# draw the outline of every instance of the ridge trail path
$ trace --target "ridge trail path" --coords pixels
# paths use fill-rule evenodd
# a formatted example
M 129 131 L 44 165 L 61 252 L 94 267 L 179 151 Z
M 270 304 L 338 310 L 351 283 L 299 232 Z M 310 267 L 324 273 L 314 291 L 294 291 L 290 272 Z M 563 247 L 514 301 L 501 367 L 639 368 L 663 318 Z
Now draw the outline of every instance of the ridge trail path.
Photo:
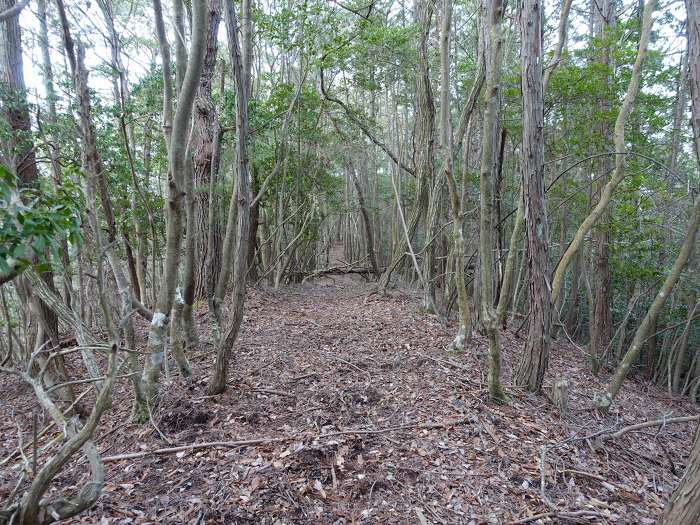
M 662 391 L 630 381 L 622 395 L 618 411 L 606 420 L 595 420 L 587 409 L 599 380 L 590 377 L 585 359 L 575 348 L 555 344 L 547 386 L 568 371 L 572 419 L 563 422 L 544 396 L 532 396 L 507 385 L 510 405 L 495 406 L 487 402 L 485 341 L 477 335 L 466 353 L 446 353 L 455 326 L 444 327 L 421 311 L 418 295 L 395 291 L 385 297 L 367 296 L 372 287 L 355 276 L 334 276 L 277 290 L 249 289 L 241 337 L 235 346 L 228 392 L 218 397 L 206 396 L 206 382 L 213 360 L 212 347 L 203 342 L 191 356 L 195 377 L 183 382 L 175 372 L 154 412 L 154 420 L 167 442 L 151 427 L 129 423 L 129 383 L 121 381 L 111 415 L 97 434 L 103 457 L 189 444 L 267 438 L 272 440 L 253 446 L 215 447 L 106 462 L 106 488 L 97 505 L 82 517 L 82 523 L 146 523 L 295 524 L 408 523 L 502 524 L 552 510 L 541 499 L 539 460 L 542 447 L 617 424 L 637 423 L 673 411 L 674 416 L 694 413 L 689 403 L 667 400 Z M 680 468 L 689 449 L 691 429 L 676 425 L 663 430 L 658 436 L 669 455 L 653 440 L 632 433 L 607 445 L 605 453 L 594 453 L 582 442 L 567 443 L 551 451 L 545 466 L 547 496 L 562 511 L 587 511 L 576 523 L 653 523 L 678 478 L 670 471 L 669 460 Z M 3 458 L 16 444 L 16 432 L 5 401 L 31 395 L 10 389 L 0 395 Z M 503 338 L 506 384 L 523 342 L 506 333 Z M 74 465 L 61 479 L 62 486 L 70 486 L 85 469 Z M 204 342 L 207 335 L 206 308 L 196 312 Z M 539 523 L 575 523 L 548 515 Z M 18 418 L 29 433 L 31 415 Z M 0 478 L 0 491 L 10 480 Z M 145 323 L 138 334 L 144 340 Z

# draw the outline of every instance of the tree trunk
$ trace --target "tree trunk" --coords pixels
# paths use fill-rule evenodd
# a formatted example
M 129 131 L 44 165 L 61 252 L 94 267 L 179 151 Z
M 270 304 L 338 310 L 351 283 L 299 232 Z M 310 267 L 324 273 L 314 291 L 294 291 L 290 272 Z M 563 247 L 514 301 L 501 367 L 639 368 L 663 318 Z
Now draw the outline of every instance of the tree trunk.
M 49 49 L 50 47 L 48 33 L 47 8 L 45 0 L 38 0 L 37 4 L 40 29 L 39 43 L 42 51 L 42 70 L 48 111 L 46 120 L 50 128 L 47 138 L 52 143 L 48 149 L 53 175 L 55 187 L 60 187 L 62 183 L 62 171 L 59 161 L 59 155 L 60 147 L 54 136 L 55 128 L 57 124 L 56 97 L 53 71 Z M 70 308 L 75 293 L 72 284 L 72 272 L 69 257 L 69 249 L 67 239 L 61 239 L 60 255 L 64 273 L 62 281 L 64 300 Z
M 2 23 L 0 34 L 0 84 L 2 84 L 2 109 L 6 117 L 11 136 L 8 142 L 7 160 L 17 177 L 19 188 L 38 187 L 39 177 L 32 135 L 30 115 L 24 78 L 21 31 L 18 16 L 13 16 Z M 42 301 L 41 305 L 42 315 L 46 322 L 47 337 L 54 345 L 58 344 L 58 328 L 56 315 Z M 49 270 L 41 273 L 41 277 L 51 289 L 55 290 L 53 273 Z M 15 8 L 16 0 L 0 0 L 0 13 Z
M 486 0 L 487 4 L 485 20 L 488 20 L 486 49 L 486 94 L 480 169 L 480 215 L 479 246 L 480 266 L 479 271 L 481 296 L 480 305 L 482 319 L 489 343 L 489 362 L 488 381 L 490 398 L 499 403 L 507 399 L 500 383 L 501 356 L 499 327 L 494 308 L 494 291 L 493 272 L 494 268 L 493 247 L 494 216 L 493 207 L 493 156 L 495 145 L 495 133 L 497 122 L 498 100 L 500 89 L 501 66 L 503 51 L 501 28 L 503 9 L 502 0 Z
M 367 209 L 364 193 L 362 186 L 358 178 L 356 169 L 348 159 L 348 170 L 356 189 L 358 197 L 358 201 L 363 221 L 365 231 L 367 254 L 374 274 L 376 278 L 380 278 L 380 273 L 374 248 L 374 238 L 371 218 Z
M 676 343 L 675 361 L 673 363 L 673 368 L 671 380 L 670 390 L 672 394 L 681 394 L 682 387 L 681 382 L 682 375 L 686 359 L 686 354 L 688 347 L 689 337 L 692 330 L 694 319 L 698 308 L 697 297 L 697 293 L 694 289 L 688 291 L 687 304 L 687 319 L 683 330 L 679 338 Z
M 522 229 L 524 222 L 524 211 L 525 207 L 523 195 L 523 187 L 521 182 L 521 188 L 519 192 L 517 209 L 509 242 L 509 246 L 501 286 L 499 293 L 499 298 L 496 311 L 497 321 L 505 329 L 507 325 L 506 318 L 506 313 L 513 296 L 511 292 L 514 282 L 515 266 L 517 259 Z
M 589 349 L 593 374 L 597 375 L 599 371 L 601 355 L 608 346 L 612 335 L 612 307 L 611 280 L 609 260 L 609 212 L 605 211 L 600 220 L 601 224 L 594 231 L 596 250 L 594 282 L 594 300 L 590 326 L 590 340 Z M 598 38 L 605 42 L 610 36 L 615 20 L 615 9 L 613 0 L 604 0 L 599 4 L 595 4 L 595 15 L 598 28 Z M 606 72 L 606 90 L 602 95 L 600 106 L 602 115 L 607 115 L 611 108 L 611 81 L 612 55 L 610 46 L 606 43 L 601 51 L 600 63 Z M 610 156 L 603 156 L 600 160 L 600 177 L 596 184 L 597 188 L 596 194 L 599 198 L 606 182 L 609 178 L 607 174 L 611 172 L 612 160 Z M 609 143 L 611 138 L 610 129 L 604 117 L 601 134 L 605 143 Z
M 520 363 L 515 375 L 515 382 L 533 392 L 540 391 L 548 363 L 551 335 L 551 286 L 549 280 L 549 231 L 544 186 L 544 110 L 543 97 L 541 24 L 542 18 L 542 6 L 539 0 L 523 0 L 521 15 L 521 46 L 523 114 L 522 163 L 527 248 L 526 253 L 530 309 L 529 329 Z
M 452 7 L 452 0 L 444 0 L 441 24 L 441 45 L 440 49 L 441 65 L 441 112 L 442 116 L 441 143 L 443 154 L 443 175 L 447 182 L 449 191 L 453 229 L 454 255 L 453 265 L 455 286 L 459 311 L 459 325 L 457 333 L 449 348 L 462 351 L 471 336 L 472 324 L 470 303 L 466 286 L 465 269 L 465 245 L 463 207 L 462 196 L 459 191 L 453 174 L 454 160 L 457 149 L 453 143 L 452 128 L 450 116 L 450 74 L 449 51 L 451 31 Z M 475 106 L 483 85 L 483 75 L 480 71 L 475 80 L 461 117 L 458 135 L 465 133 L 470 126 Z M 458 145 L 462 143 L 463 135 L 458 137 Z
M 246 91 L 250 71 L 244 70 L 241 57 L 241 48 L 238 41 L 239 26 L 236 14 L 231 2 L 225 2 L 225 17 L 230 60 L 232 65 L 236 92 L 236 115 L 237 137 L 236 147 L 237 179 L 237 187 L 231 198 L 223 252 L 223 264 L 216 296 L 214 300 L 218 302 L 222 299 L 229 273 L 227 269 L 233 266 L 233 304 L 231 316 L 225 335 L 217 344 L 217 351 L 214 369 L 208 387 L 209 394 L 221 394 L 226 390 L 227 374 L 231 352 L 239 331 L 244 311 L 249 242 L 250 211 L 249 164 L 247 147 L 248 141 L 248 99 Z M 219 306 L 215 304 L 215 314 L 220 318 Z M 236 254 L 233 253 L 234 235 L 236 242 Z M 247 48 L 250 44 L 243 42 L 243 49 Z M 233 220 L 236 216 L 235 231 Z M 249 31 L 246 38 L 252 37 Z
M 424 279 L 423 300 L 426 311 L 436 313 L 434 276 L 435 242 L 431 242 L 437 233 L 438 223 L 438 202 L 441 184 L 435 177 L 433 153 L 435 137 L 435 107 L 429 72 L 428 43 L 433 15 L 433 3 L 429 0 L 420 0 L 416 5 L 418 22 L 420 30 L 416 84 L 415 122 L 414 133 L 414 163 L 416 167 L 416 176 L 425 182 L 429 189 L 428 208 L 426 217 L 423 255 L 421 270 Z
M 88 74 L 84 62 L 84 48 L 78 44 L 77 50 L 70 31 L 63 0 L 56 0 L 61 22 L 65 50 L 71 68 L 73 84 L 79 103 L 79 124 L 83 149 L 83 160 L 88 175 L 85 184 L 89 218 L 97 252 L 105 254 L 117 286 L 120 303 L 119 315 L 115 324 L 109 313 L 109 309 L 103 306 L 108 334 L 116 333 L 117 327 L 123 325 L 123 335 L 130 347 L 134 347 L 134 332 L 131 318 L 132 304 L 132 291 L 131 284 L 124 273 L 123 264 L 116 252 L 119 240 L 112 203 L 109 194 L 106 176 L 101 157 L 97 147 L 97 140 L 92 119 L 92 113 L 88 83 Z M 136 412 L 144 402 L 142 385 L 135 374 L 133 380 L 135 407 Z M 95 193 L 99 196 L 103 217 L 107 227 L 107 243 L 103 246 Z M 138 363 L 135 355 L 130 355 L 130 366 L 133 372 L 137 371 Z M 101 276 L 101 265 L 98 265 L 98 276 Z
M 661 525 L 686 525 L 695 524 L 700 522 L 700 487 L 700 431 L 696 430 L 696 434 L 694 444 L 690 454 L 689 463 L 679 484 L 673 492 L 664 510 L 663 515 L 660 521 Z M 685 5 L 687 5 L 695 0 L 688 0 Z
M 208 0 L 210 20 L 207 36 L 204 60 L 197 90 L 193 115 L 196 134 L 194 150 L 193 171 L 194 189 L 193 193 L 194 207 L 194 227 L 196 263 L 194 289 L 192 291 L 193 300 L 208 298 L 207 285 L 210 273 L 217 271 L 221 260 L 213 261 L 208 251 L 209 243 L 209 209 L 214 203 L 210 202 L 209 187 L 214 171 L 213 159 L 216 145 L 220 144 L 217 112 L 212 99 L 212 85 L 218 46 L 217 40 L 222 8 L 221 0 Z M 220 236 L 219 229 L 215 228 L 212 233 Z M 188 303 L 188 293 L 186 289 L 184 300 Z M 212 245 L 221 244 L 215 238 Z M 220 96 L 224 96 L 223 91 Z
M 674 181 L 678 168 L 678 158 L 680 147 L 683 122 L 687 110 L 686 91 L 685 87 L 687 63 L 687 53 L 683 53 L 679 64 L 676 88 L 676 99 L 673 112 L 673 121 L 671 133 L 671 147 L 667 162 L 668 170 L 665 174 L 666 190 L 668 199 L 672 199 Z M 649 375 L 653 374 L 653 369 L 658 341 L 657 334 L 663 330 L 663 323 L 655 322 L 650 331 L 652 335 L 647 343 L 647 363 Z M 666 243 L 661 246 L 658 263 L 659 268 L 666 268 L 668 257 Z M 669 231 L 671 227 L 670 222 L 674 210 L 669 213 L 662 213 L 662 223 L 664 231 Z

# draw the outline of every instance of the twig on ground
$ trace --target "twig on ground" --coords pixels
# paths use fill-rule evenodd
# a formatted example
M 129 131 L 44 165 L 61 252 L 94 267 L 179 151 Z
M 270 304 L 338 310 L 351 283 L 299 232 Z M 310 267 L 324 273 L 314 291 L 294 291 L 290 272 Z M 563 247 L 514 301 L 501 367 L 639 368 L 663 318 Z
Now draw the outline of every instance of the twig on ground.
M 150 402 L 147 397 L 146 403 L 149 415 L 149 420 L 151 424 L 156 431 L 163 440 L 168 444 L 172 444 L 172 442 L 159 428 L 154 419 Z
M 261 393 L 286 397 L 295 397 L 294 394 L 272 389 L 258 388 L 250 388 L 251 393 L 252 392 Z
M 371 381 L 371 374 L 366 370 L 357 366 L 352 363 L 345 360 L 339 357 L 330 355 L 326 355 L 323 357 L 329 357 L 336 360 L 348 365 L 349 366 L 364 374 L 366 374 Z
M 436 358 L 426 355 L 422 356 L 423 357 L 430 360 L 440 364 L 448 365 L 463 371 L 471 373 L 474 371 L 460 364 L 450 360 L 445 360 Z M 460 381 L 461 381 L 471 386 L 475 386 L 482 387 L 483 383 L 478 382 L 470 380 L 466 378 L 460 376 Z

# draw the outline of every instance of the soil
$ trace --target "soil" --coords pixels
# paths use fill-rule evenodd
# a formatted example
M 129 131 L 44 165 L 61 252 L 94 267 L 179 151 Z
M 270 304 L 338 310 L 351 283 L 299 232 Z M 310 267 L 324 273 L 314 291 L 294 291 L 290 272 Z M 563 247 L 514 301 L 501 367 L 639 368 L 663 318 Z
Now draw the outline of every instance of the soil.
M 599 444 L 593 434 L 652 419 L 695 414 L 697 409 L 686 399 L 675 399 L 639 376 L 629 379 L 611 413 L 603 417 L 592 410 L 592 395 L 604 387 L 611 371 L 592 377 L 584 350 L 560 338 L 554 343 L 543 395 L 535 396 L 510 385 L 511 369 L 517 362 L 523 342 L 510 331 L 503 333 L 504 381 L 510 402 L 502 406 L 489 403 L 486 388 L 486 340 L 476 334 L 465 352 L 451 353 L 446 350 L 456 329 L 422 313 L 418 295 L 395 291 L 386 296 L 369 295 L 371 287 L 356 276 L 328 276 L 311 283 L 276 290 L 258 288 L 249 290 L 242 332 L 234 350 L 228 392 L 215 398 L 206 395 L 206 382 L 213 363 L 213 348 L 207 341 L 206 306 L 196 310 L 202 339 L 191 356 L 194 378 L 182 379 L 170 361 L 170 380 L 162 382 L 160 402 L 153 410 L 153 424 L 137 425 L 130 422 L 130 383 L 121 379 L 111 411 L 103 419 L 96 442 L 107 462 L 105 490 L 95 507 L 70 523 L 344 524 L 361 523 L 409 524 L 556 523 L 653 524 L 683 472 L 696 423 L 671 424 L 631 433 Z M 5 458 L 17 448 L 19 424 L 25 444 L 31 442 L 33 395 L 19 380 L 4 376 L 0 400 L 0 458 Z M 79 457 L 55 479 L 49 497 L 71 493 L 87 477 L 85 462 Z M 547 395 L 558 378 L 569 381 L 569 416 L 562 419 Z M 236 441 L 267 438 L 259 445 L 206 447 L 167 454 L 150 453 L 156 449 L 196 443 Z M 0 500 L 10 493 L 22 470 L 19 457 L 1 464 Z M 109 457 L 134 452 L 149 452 L 141 458 L 116 460 Z M 138 319 L 139 343 L 144 348 L 147 325 Z M 50 445 L 39 453 L 39 465 L 57 448 Z M 51 431 L 39 440 L 42 447 L 58 435 Z

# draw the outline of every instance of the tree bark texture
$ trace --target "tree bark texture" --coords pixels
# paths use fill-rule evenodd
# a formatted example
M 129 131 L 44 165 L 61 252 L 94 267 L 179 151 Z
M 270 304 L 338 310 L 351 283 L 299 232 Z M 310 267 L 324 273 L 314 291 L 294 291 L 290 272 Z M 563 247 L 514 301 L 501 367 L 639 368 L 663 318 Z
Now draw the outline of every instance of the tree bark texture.
M 486 0 L 487 4 L 486 13 L 488 41 L 485 46 L 486 52 L 486 95 L 482 140 L 483 140 L 480 167 L 480 213 L 479 246 L 480 267 L 479 272 L 481 297 L 480 302 L 481 317 L 486 331 L 489 343 L 489 362 L 488 381 L 490 397 L 498 403 L 507 399 L 500 383 L 501 358 L 499 329 L 494 306 L 494 283 L 493 274 L 494 268 L 493 237 L 494 225 L 493 194 L 493 177 L 495 140 L 498 115 L 501 68 L 503 49 L 501 26 L 503 14 L 503 0 Z
M 548 363 L 551 335 L 551 286 L 549 280 L 549 231 L 544 184 L 544 119 L 541 24 L 542 16 L 542 5 L 540 0 L 523 0 L 521 15 L 521 54 L 522 76 L 523 119 L 522 156 L 521 165 L 523 176 L 524 213 L 526 228 L 526 241 L 527 273 L 530 309 L 529 328 L 519 366 L 515 375 L 516 384 L 523 386 L 534 393 L 540 390 Z

